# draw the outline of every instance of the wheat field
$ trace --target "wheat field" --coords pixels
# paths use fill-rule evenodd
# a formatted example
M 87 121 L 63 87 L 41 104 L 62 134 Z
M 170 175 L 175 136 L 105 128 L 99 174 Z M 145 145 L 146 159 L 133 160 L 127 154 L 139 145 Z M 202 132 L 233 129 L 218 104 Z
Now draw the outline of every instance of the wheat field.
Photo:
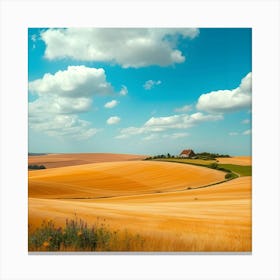
M 125 231 L 135 234 L 140 234 L 145 240 L 145 246 L 140 251 L 157 251 L 176 252 L 180 251 L 211 252 L 248 252 L 252 250 L 251 243 L 251 176 L 244 177 L 218 184 L 207 186 L 224 180 L 224 172 L 197 166 L 176 163 L 145 161 L 132 161 L 104 162 L 62 167 L 35 171 L 29 171 L 29 226 L 35 228 L 40 225 L 43 220 L 53 220 L 57 225 L 62 225 L 66 219 L 73 218 L 77 216 L 93 224 L 98 220 L 105 223 L 114 230 Z M 136 244 L 130 251 L 140 250 Z
M 251 166 L 252 164 L 252 158 L 248 156 L 235 156 L 237 157 L 225 158 L 217 158 L 217 161 L 221 164 L 233 164 L 238 165 Z
M 123 154 L 101 153 L 82 153 L 66 154 L 60 153 L 58 154 L 46 154 L 31 156 L 30 155 L 27 162 L 31 165 L 43 165 L 47 168 L 53 168 L 79 165 L 92 163 L 122 161 L 129 161 L 140 160 L 148 157 L 144 155 Z

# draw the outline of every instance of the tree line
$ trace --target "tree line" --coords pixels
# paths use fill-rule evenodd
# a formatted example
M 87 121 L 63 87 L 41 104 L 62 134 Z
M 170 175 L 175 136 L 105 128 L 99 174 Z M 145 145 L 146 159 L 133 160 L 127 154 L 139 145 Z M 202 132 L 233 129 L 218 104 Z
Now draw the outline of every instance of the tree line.
M 32 169 L 36 170 L 41 169 L 45 169 L 47 168 L 43 165 L 28 165 L 28 169 Z
M 223 158 L 229 158 L 232 156 L 225 154 L 211 153 L 207 152 L 203 152 L 201 153 L 197 153 L 191 158 L 194 159 L 199 159 L 210 160 L 214 160 L 218 157 Z M 160 159 L 177 158 L 181 158 L 180 156 L 176 155 L 172 155 L 169 153 L 165 154 L 162 154 L 149 157 L 148 157 L 144 160 Z

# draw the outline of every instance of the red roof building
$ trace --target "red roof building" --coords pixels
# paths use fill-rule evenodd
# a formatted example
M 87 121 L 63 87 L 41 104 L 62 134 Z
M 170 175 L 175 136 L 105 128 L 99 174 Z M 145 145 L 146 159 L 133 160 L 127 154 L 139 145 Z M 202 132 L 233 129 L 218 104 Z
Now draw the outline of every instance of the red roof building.
M 180 154 L 179 156 L 181 157 L 190 158 L 194 156 L 195 156 L 195 154 L 193 150 L 189 149 L 187 150 L 183 150 Z

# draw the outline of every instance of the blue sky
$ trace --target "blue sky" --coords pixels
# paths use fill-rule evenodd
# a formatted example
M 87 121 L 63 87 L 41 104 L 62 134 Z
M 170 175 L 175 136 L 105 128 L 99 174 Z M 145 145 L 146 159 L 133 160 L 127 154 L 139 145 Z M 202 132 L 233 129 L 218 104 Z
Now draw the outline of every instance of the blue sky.
M 245 28 L 135 29 L 112 29 L 76 28 L 64 29 L 33 28 L 28 31 L 28 61 L 29 139 L 29 152 L 101 152 L 147 154 L 158 154 L 164 153 L 179 154 L 181 150 L 190 148 L 197 152 L 207 151 L 235 155 L 251 155 L 251 103 L 252 93 L 251 86 L 252 54 L 251 29 Z

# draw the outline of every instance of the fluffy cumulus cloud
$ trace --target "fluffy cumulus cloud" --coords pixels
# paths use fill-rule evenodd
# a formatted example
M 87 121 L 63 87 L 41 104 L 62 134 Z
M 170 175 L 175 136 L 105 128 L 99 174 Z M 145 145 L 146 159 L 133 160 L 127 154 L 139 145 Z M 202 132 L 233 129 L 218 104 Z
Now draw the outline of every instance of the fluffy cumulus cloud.
M 103 106 L 106 108 L 113 108 L 117 106 L 119 102 L 115 100 L 111 100 L 113 101 L 108 102 Z
M 177 63 L 182 63 L 186 59 L 183 53 L 177 48 L 178 42 L 178 38 L 187 38 L 192 39 L 198 36 L 199 32 L 198 28 L 155 28 L 151 29 L 147 28 L 70 28 L 66 29 L 48 29 L 41 32 L 41 39 L 46 43 L 45 57 L 48 59 L 54 59 L 69 58 L 81 61 L 98 61 L 116 63 L 125 68 L 132 67 L 138 68 L 153 65 L 165 66 Z
M 35 130 L 44 132 L 50 136 L 67 136 L 78 139 L 86 139 L 95 134 L 97 130 L 91 127 L 89 122 L 79 119 L 78 113 L 89 111 L 92 103 L 92 99 L 94 95 L 102 95 L 111 94 L 114 92 L 111 84 L 106 81 L 105 71 L 102 69 L 91 68 L 83 66 L 69 66 L 67 70 L 59 71 L 54 74 L 47 73 L 40 79 L 29 82 L 29 91 L 37 96 L 36 100 L 29 103 L 29 123 L 31 128 Z
M 31 128 L 37 131 L 42 131 L 48 135 L 48 136 L 65 138 L 66 137 L 72 138 L 78 140 L 84 140 L 89 138 L 97 133 L 97 129 L 91 127 L 90 123 L 84 120 L 79 119 L 77 115 L 40 115 L 35 117 L 31 117 L 30 124 Z
M 206 115 L 202 113 L 198 112 L 190 115 L 185 114 L 168 116 L 166 117 L 153 117 L 148 120 L 143 126 L 139 127 L 131 127 L 125 128 L 120 131 L 120 135 L 117 136 L 118 139 L 126 138 L 132 135 L 137 135 L 147 133 L 153 133 L 162 132 L 171 129 L 184 129 L 192 127 L 202 122 L 215 121 L 223 119 L 223 116 L 220 114 L 210 114 Z
M 196 108 L 200 110 L 213 113 L 221 113 L 241 110 L 242 109 L 247 109 L 251 106 L 252 94 L 252 76 L 251 71 L 243 78 L 239 86 L 232 90 L 222 90 L 214 91 L 209 93 L 203 94 L 199 97 Z
M 106 94 L 113 93 L 113 89 L 110 83 L 107 82 L 105 72 L 103 68 L 95 69 L 97 68 L 90 68 L 82 65 L 80 66 L 68 66 L 67 70 L 59 71 L 54 74 L 47 73 L 40 79 L 38 79 L 29 83 L 29 90 L 36 93 L 41 96 L 44 95 L 57 95 L 65 97 L 87 97 L 98 94 Z
M 124 96 L 128 94 L 128 90 L 126 86 L 123 85 L 119 93 L 120 95 Z
M 160 80 L 156 81 L 152 80 L 149 80 L 145 82 L 143 86 L 145 90 L 150 90 L 157 85 L 160 85 L 161 83 L 161 81 Z
M 113 116 L 107 119 L 107 123 L 108 125 L 112 125 L 116 124 L 120 122 L 120 118 L 117 116 Z

